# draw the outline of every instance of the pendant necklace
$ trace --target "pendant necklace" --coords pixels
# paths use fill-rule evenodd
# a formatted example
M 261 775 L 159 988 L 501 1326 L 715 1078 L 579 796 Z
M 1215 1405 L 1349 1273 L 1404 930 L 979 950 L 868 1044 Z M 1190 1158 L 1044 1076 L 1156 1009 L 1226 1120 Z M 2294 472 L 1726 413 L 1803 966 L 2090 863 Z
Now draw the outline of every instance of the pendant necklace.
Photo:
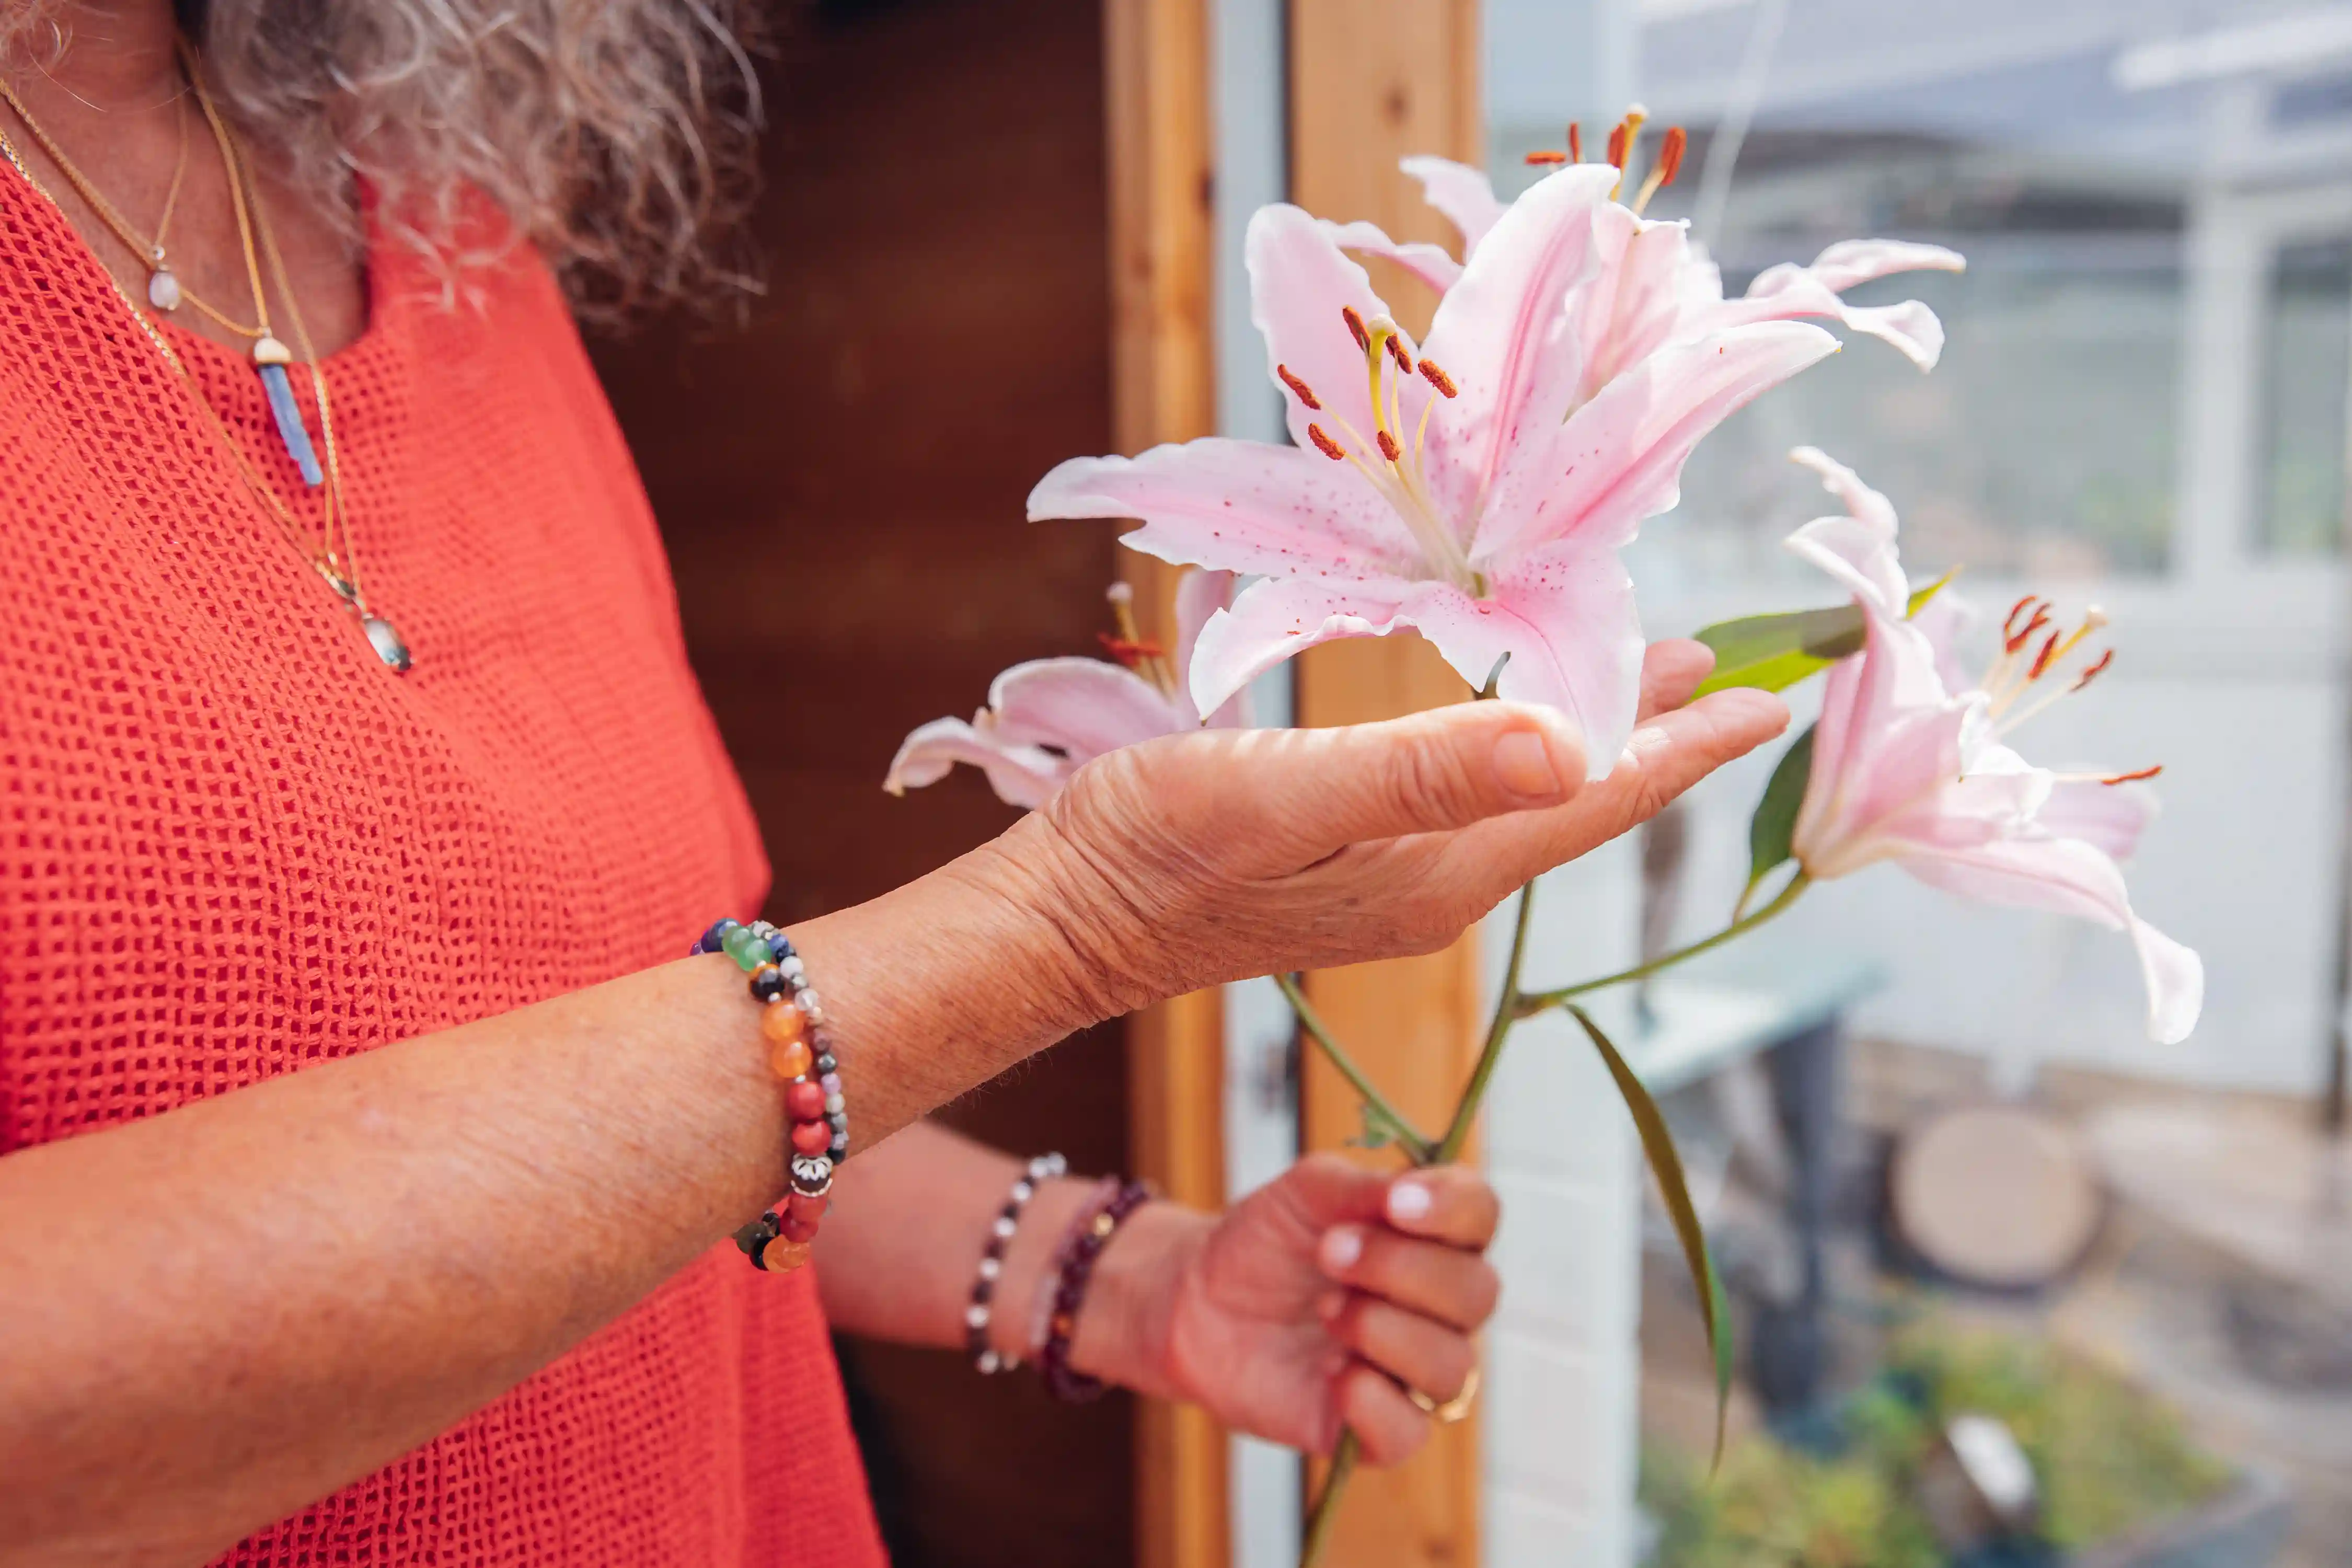
M 373 649 L 387 668 L 404 674 L 414 666 L 412 652 L 390 621 L 373 609 L 364 592 L 352 540 L 334 434 L 330 391 L 268 221 L 262 191 L 203 84 L 197 63 L 184 38 L 180 47 L 190 87 L 214 134 L 228 184 L 259 326 L 247 328 L 197 297 L 170 270 L 163 243 L 185 168 L 185 122 L 183 117 L 181 154 L 154 240 L 141 237 L 87 180 L 27 111 L 3 77 L 0 96 L 118 239 L 149 264 L 148 302 L 163 311 L 188 303 L 231 332 L 247 338 L 280 440 L 308 485 L 324 488 L 322 524 L 315 533 L 294 516 L 270 482 L 255 469 L 183 359 L 119 284 L 114 289 L 152 346 L 181 376 L 249 489 L 320 577 L 358 620 Z M 320 412 L 322 466 L 295 402 L 287 369 L 294 355 L 271 331 L 256 241 L 257 229 L 305 357 Z M 0 154 L 42 197 L 54 201 L 0 130 Z

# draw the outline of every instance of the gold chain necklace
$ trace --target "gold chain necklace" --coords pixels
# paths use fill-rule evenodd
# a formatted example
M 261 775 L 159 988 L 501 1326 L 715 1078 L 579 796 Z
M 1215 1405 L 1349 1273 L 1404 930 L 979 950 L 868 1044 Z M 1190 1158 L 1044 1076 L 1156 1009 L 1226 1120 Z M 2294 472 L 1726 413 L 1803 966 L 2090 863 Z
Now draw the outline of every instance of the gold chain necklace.
M 265 361 L 258 342 L 254 354 L 283 439 L 289 415 L 306 452 L 310 447 L 285 374 L 291 354 L 269 334 L 254 237 L 256 227 L 306 358 L 319 407 L 326 462 L 317 479 L 315 454 L 303 466 L 308 483 L 324 483 L 324 515 L 317 534 L 304 525 L 251 463 L 209 401 L 194 373 L 101 263 L 100 270 L 149 342 L 179 376 L 248 489 L 294 547 L 359 619 L 373 648 L 389 668 L 404 674 L 414 666 L 411 652 L 393 624 L 372 607 L 364 593 L 349 527 L 327 382 L 271 228 L 261 187 L 207 94 L 183 40 L 188 77 L 222 153 L 262 327 L 262 342 L 276 345 L 277 356 Z M 142 248 L 110 206 L 79 175 L 2 81 L 0 93 L 100 216 L 137 253 Z M 4 129 L 0 129 L 0 159 L 5 159 L 37 195 L 56 207 L 55 198 L 27 166 Z M 158 235 L 167 224 L 180 183 L 177 172 Z M 251 182 L 251 217 L 247 205 L 247 181 Z M 162 258 L 160 238 L 151 253 Z

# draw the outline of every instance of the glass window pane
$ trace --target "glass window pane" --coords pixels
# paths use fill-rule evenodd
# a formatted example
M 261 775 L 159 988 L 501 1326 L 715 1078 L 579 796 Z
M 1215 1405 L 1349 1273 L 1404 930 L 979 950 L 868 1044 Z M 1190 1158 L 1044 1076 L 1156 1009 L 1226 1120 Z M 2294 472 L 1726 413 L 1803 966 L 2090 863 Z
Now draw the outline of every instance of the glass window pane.
M 2347 371 L 2352 371 L 2352 239 L 2334 237 L 2282 246 L 2270 278 L 2265 340 L 2266 461 L 2260 544 L 2268 552 L 2284 555 L 2329 554 L 2340 551 L 2345 521 Z

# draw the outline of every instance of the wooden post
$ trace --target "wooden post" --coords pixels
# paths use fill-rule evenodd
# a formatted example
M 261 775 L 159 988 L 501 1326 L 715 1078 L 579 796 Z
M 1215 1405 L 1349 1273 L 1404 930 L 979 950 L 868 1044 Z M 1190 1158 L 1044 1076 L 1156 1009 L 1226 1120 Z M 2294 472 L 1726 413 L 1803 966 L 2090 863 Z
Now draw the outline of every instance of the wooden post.
M 1113 318 L 1113 421 L 1116 442 L 1125 453 L 1213 433 L 1216 405 L 1213 301 L 1213 149 L 1208 0 L 1105 0 L 1105 35 Z M 1222 994 L 1213 990 L 1169 1002 L 1135 1016 L 1129 1024 L 1130 1140 L 1138 1173 L 1172 1197 L 1205 1208 L 1223 1205 Z M 1224 1568 L 1230 1555 L 1228 1442 L 1224 1431 L 1199 1409 L 1148 1400 L 1138 1409 L 1136 1509 L 1138 1568 Z M 1142 635 L 1172 648 L 1175 568 L 1122 551 L 1122 574 L 1134 586 Z
M 1482 138 L 1477 0 L 1290 0 L 1292 196 L 1304 208 L 1334 220 L 1372 219 L 1394 237 L 1458 244 L 1458 237 L 1396 168 L 1402 155 L 1433 153 L 1476 163 Z M 1475 932 L 1444 952 L 1425 958 L 1322 972 L 1306 982 L 1317 1007 L 1399 1107 L 1432 1133 L 1441 1131 L 1475 1058 L 1481 1022 Z M 1475 1420 L 1441 1429 L 1424 1452 L 1397 1473 L 1356 1479 L 1337 1524 L 1325 1561 L 1350 1568 L 1474 1568 L 1478 1560 L 1479 1458 Z M 1326 645 L 1298 660 L 1298 722 L 1325 726 L 1383 718 L 1468 697 L 1468 689 L 1423 641 L 1404 634 Z M 1302 1139 L 1310 1149 L 1338 1148 L 1362 1131 L 1356 1098 L 1342 1079 L 1309 1050 L 1302 1080 Z M 1374 268 L 1374 282 L 1407 327 L 1424 328 L 1433 297 L 1392 267 Z

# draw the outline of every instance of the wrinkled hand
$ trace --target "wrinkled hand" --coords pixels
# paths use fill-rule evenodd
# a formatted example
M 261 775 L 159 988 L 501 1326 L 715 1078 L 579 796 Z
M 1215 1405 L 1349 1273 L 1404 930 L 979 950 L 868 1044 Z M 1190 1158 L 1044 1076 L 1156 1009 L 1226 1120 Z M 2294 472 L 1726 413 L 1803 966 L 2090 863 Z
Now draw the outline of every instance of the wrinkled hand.
M 1735 689 L 1682 706 L 1713 664 L 1711 652 L 1693 641 L 1654 644 L 1645 665 L 1643 719 L 1617 766 L 1591 783 L 1575 726 L 1548 708 L 1471 701 L 1384 722 L 1322 730 L 1207 731 L 1150 742 L 1097 758 L 993 847 L 999 887 L 1055 929 L 1069 952 L 1075 1010 L 1100 1019 L 1223 981 L 1439 950 L 1534 875 L 1581 855 L 1645 820 L 1707 773 L 1781 732 L 1789 716 L 1777 697 Z
M 1157 1332 L 1143 1351 L 1147 1389 L 1199 1403 L 1229 1426 L 1292 1447 L 1328 1453 L 1344 1425 L 1359 1433 L 1368 1461 L 1389 1466 L 1408 1458 L 1426 1438 L 1433 1420 L 1409 1399 L 1401 1384 L 1444 1404 L 1462 1392 L 1477 1359 L 1473 1336 L 1495 1309 L 1499 1280 L 1481 1254 L 1494 1236 L 1499 1211 L 1495 1194 L 1475 1171 L 1458 1165 L 1398 1174 L 1368 1171 L 1328 1153 L 1306 1159 L 1171 1253 L 1172 1281 Z

